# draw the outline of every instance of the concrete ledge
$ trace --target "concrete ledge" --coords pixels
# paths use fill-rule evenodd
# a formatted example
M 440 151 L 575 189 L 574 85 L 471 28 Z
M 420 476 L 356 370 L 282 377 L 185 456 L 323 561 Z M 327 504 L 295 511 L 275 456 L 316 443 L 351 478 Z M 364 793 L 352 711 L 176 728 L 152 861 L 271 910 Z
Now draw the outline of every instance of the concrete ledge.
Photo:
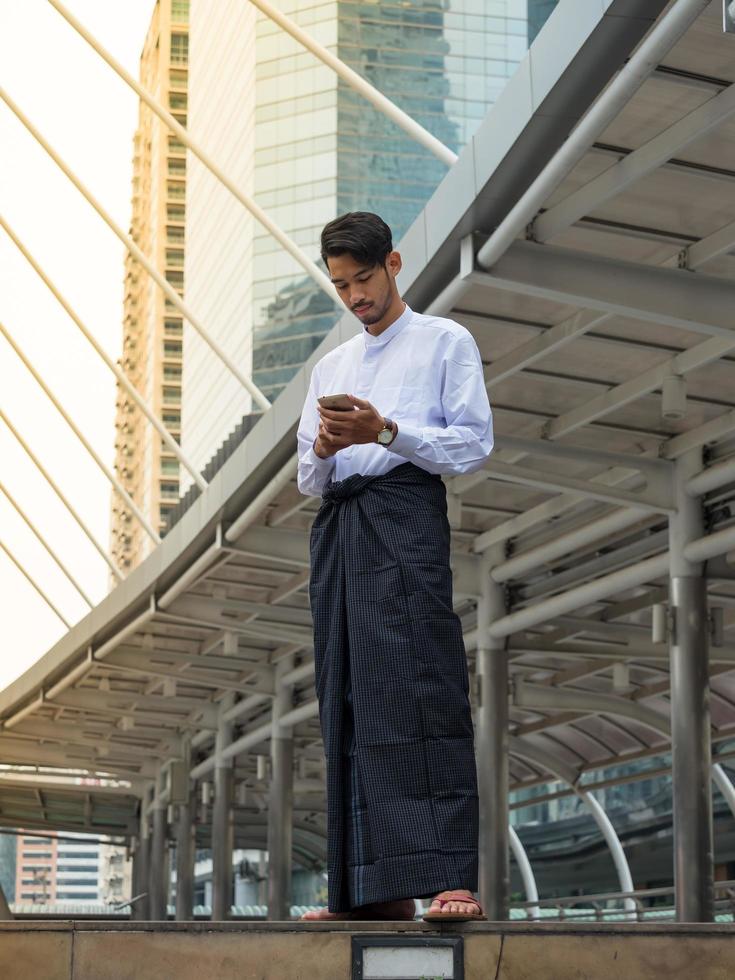
M 350 976 L 351 936 L 362 934 L 463 934 L 465 949 L 465 980 L 563 980 L 569 976 L 583 980 L 617 980 L 621 977 L 650 980 L 666 977 L 695 977 L 699 980 L 730 980 L 735 960 L 735 932 L 731 926 L 671 924 L 470 923 L 436 930 L 423 923 L 402 923 L 388 928 L 385 923 L 260 923 L 124 923 L 70 922 L 0 922 L 0 976 L 5 980 L 176 980 L 345 980 Z

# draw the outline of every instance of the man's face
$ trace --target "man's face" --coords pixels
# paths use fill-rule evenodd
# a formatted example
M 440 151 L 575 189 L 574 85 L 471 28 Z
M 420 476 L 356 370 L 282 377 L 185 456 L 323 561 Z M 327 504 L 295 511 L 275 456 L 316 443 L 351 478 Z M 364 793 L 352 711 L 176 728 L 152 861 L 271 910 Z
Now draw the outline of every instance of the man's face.
M 357 261 L 347 253 L 337 256 L 329 256 L 327 263 L 331 279 L 340 298 L 346 307 L 358 317 L 365 327 L 380 322 L 386 314 L 393 300 L 396 288 L 394 278 L 389 272 L 393 257 L 398 253 L 390 253 L 384 265 L 369 266 Z

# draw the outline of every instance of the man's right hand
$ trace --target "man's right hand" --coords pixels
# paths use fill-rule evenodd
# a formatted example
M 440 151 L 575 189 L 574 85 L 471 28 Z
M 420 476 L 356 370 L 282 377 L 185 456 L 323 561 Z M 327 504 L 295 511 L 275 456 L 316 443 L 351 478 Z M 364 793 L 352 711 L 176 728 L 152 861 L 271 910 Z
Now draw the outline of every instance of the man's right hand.
M 336 435 L 331 435 L 326 429 L 323 423 L 320 423 L 318 433 L 313 445 L 314 451 L 317 456 L 322 459 L 327 459 L 336 454 L 341 449 L 346 448 L 352 443 Z

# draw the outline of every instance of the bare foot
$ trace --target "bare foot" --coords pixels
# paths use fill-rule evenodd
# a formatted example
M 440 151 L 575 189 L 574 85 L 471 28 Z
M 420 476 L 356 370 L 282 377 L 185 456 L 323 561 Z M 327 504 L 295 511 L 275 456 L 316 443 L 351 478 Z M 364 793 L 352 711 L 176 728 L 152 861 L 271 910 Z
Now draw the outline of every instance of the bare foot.
M 433 901 L 428 912 L 433 914 L 438 913 L 457 913 L 470 916 L 479 916 L 481 913 L 481 909 L 478 903 L 474 898 L 469 890 L 459 889 L 453 889 L 448 891 L 440 893 Z M 467 901 L 462 901 L 458 899 L 453 900 L 443 905 L 438 900 L 450 895 L 467 896 Z

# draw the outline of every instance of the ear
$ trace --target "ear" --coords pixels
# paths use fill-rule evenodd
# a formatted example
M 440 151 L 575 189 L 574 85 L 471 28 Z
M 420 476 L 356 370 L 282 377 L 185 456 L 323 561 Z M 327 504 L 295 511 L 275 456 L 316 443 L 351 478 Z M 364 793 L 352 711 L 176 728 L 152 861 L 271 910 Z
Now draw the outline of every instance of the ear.
M 390 275 L 394 278 L 398 275 L 402 267 L 402 261 L 400 253 L 396 251 L 391 251 L 386 259 L 385 265 Z

